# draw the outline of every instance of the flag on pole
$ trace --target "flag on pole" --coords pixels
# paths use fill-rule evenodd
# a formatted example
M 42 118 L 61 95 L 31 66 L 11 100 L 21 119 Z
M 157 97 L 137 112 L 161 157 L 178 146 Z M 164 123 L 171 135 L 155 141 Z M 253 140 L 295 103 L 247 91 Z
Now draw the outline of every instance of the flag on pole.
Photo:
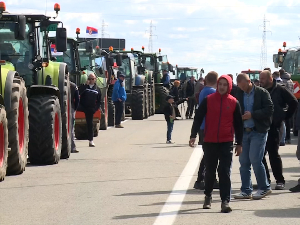
M 86 31 L 87 36 L 97 36 L 98 34 L 98 29 L 95 29 L 97 28 L 87 26 Z
M 63 55 L 63 52 L 57 52 L 56 47 L 56 45 L 55 44 L 51 44 L 50 49 L 51 47 L 51 55 L 54 56 L 59 56 Z

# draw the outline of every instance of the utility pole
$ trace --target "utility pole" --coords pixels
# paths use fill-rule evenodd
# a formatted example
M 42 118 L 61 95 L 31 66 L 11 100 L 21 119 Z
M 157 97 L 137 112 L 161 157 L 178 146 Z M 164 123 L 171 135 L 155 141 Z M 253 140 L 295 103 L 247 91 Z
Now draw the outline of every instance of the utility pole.
M 149 53 L 152 53 L 153 51 L 153 38 L 151 37 L 156 36 L 158 35 L 154 35 L 153 32 L 153 27 L 155 27 L 155 28 L 157 27 L 153 26 L 152 19 L 150 23 L 149 36 L 149 40 L 148 49 Z
M 266 18 L 264 14 L 263 26 L 262 24 L 263 29 L 262 42 L 261 48 L 261 52 L 260 65 L 262 70 L 267 67 L 267 46 L 266 39 L 267 35 L 265 34 L 268 32 L 272 32 L 267 30 L 267 26 L 266 23 L 271 21 L 266 20 Z
M 102 24 L 101 35 L 101 40 L 100 49 L 102 49 L 102 40 L 105 36 L 105 27 L 109 25 L 105 24 L 104 20 L 102 20 Z M 99 38 L 98 40 L 98 47 L 99 45 Z

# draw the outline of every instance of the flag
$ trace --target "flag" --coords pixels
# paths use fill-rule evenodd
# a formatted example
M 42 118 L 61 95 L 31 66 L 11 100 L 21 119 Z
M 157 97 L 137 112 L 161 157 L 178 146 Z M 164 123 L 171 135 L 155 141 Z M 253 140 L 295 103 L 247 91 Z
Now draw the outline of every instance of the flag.
M 63 52 L 57 52 L 56 47 L 56 45 L 55 44 L 51 44 L 50 49 L 51 47 L 51 55 L 54 56 L 58 56 L 63 55 Z
M 97 36 L 98 34 L 98 29 L 91 27 L 87 26 L 86 30 L 86 34 L 89 36 Z

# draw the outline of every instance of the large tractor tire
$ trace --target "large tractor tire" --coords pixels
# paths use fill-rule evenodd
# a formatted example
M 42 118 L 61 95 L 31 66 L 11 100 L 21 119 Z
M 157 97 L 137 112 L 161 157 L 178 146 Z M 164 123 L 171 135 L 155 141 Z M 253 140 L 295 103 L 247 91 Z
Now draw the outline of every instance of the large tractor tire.
M 101 108 L 101 115 L 100 126 L 100 130 L 107 130 L 108 126 L 108 105 L 107 96 L 105 96 L 104 101 L 104 105 L 102 110 Z
M 151 106 L 150 110 L 150 114 L 153 115 L 155 114 L 155 88 L 154 84 L 151 84 L 150 87 L 151 91 L 150 100 Z
M 7 169 L 8 147 L 8 133 L 6 113 L 4 109 L 4 107 L 0 106 L 0 181 L 3 181 L 5 177 Z
M 75 124 L 75 137 L 79 140 L 88 140 L 88 134 L 87 125 L 85 124 Z M 99 123 L 94 123 L 93 126 L 93 132 L 94 132 L 93 136 L 96 137 L 97 137 L 99 133 L 100 125 Z
M 61 101 L 61 108 L 62 128 L 62 140 L 61 157 L 62 159 L 66 159 L 70 157 L 71 149 L 71 125 L 72 121 L 71 114 L 71 95 L 69 78 L 65 75 L 64 86 L 63 97 L 63 101 Z
M 131 101 L 132 119 L 133 120 L 143 120 L 144 116 L 144 92 L 143 88 L 137 88 L 132 91 Z
M 28 146 L 29 136 L 28 131 L 29 133 L 28 102 L 27 95 L 24 81 L 18 78 L 14 78 L 13 80 L 11 98 L 11 105 L 10 110 L 7 111 L 8 133 L 8 139 L 10 151 L 9 152 L 7 162 L 7 175 L 15 175 L 22 174 L 25 169 L 27 162 Z
M 149 110 L 149 97 L 148 88 L 148 84 L 145 84 L 144 91 L 144 119 L 146 119 L 150 116 L 149 113 L 150 115 Z
M 154 115 L 152 113 L 152 93 L 151 86 L 149 83 L 148 87 L 148 91 L 147 89 L 148 93 L 148 104 L 149 112 L 149 116 L 150 116 Z
M 108 101 L 108 126 L 114 126 L 115 124 L 115 107 L 112 100 L 110 98 Z
M 158 114 L 163 114 L 163 111 L 167 103 L 166 99 L 169 94 L 169 90 L 163 86 L 161 85 L 156 85 L 155 88 L 155 92 L 156 106 L 155 113 Z
M 59 161 L 61 156 L 62 140 L 62 122 L 60 105 L 59 100 L 57 96 L 45 95 L 38 95 L 32 96 L 29 100 L 29 155 L 29 160 L 31 164 L 47 164 L 45 165 L 53 164 L 57 164 Z

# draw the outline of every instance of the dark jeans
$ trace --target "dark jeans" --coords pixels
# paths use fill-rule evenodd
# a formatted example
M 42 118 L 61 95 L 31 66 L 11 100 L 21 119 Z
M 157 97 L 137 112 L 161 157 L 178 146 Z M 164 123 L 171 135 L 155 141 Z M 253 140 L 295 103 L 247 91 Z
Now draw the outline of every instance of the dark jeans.
M 124 106 L 122 105 L 124 104 L 122 100 L 122 102 L 118 101 L 116 101 L 114 102 L 115 108 L 115 125 L 120 125 L 121 123 L 121 121 L 123 113 Z
M 276 180 L 276 183 L 285 183 L 285 180 L 283 176 L 283 171 L 282 162 L 281 158 L 279 154 L 279 141 L 280 143 L 279 130 L 281 128 L 278 128 L 271 126 L 268 135 L 265 151 L 265 156 L 267 152 L 268 153 L 271 167 L 272 169 L 273 174 Z M 270 175 L 268 167 L 266 160 L 264 155 L 263 162 L 263 163 L 265 167 L 268 180 L 270 181 Z
M 173 130 L 174 122 L 174 120 L 172 124 L 170 121 L 167 121 L 167 141 L 171 141 L 171 135 Z
M 87 125 L 88 135 L 88 139 L 89 141 L 93 141 L 93 135 L 94 137 L 93 132 L 94 134 L 93 129 L 93 119 L 94 111 L 90 110 L 84 112 L 85 114 L 85 116 Z
M 195 99 L 192 97 L 190 97 L 187 102 L 188 102 L 188 105 L 186 113 L 186 117 L 190 116 L 191 118 L 192 116 L 194 111 L 195 105 Z
M 289 119 L 290 120 L 285 120 L 286 131 L 286 135 L 285 140 L 290 140 L 291 126 L 291 120 Z
M 203 157 L 200 164 L 198 172 L 198 176 L 197 181 L 200 182 L 204 180 L 205 170 L 205 157 L 203 153 Z M 198 133 L 199 137 L 199 140 L 198 145 L 203 145 L 204 139 L 204 130 L 202 130 L 200 129 Z
M 220 195 L 222 201 L 230 201 L 231 189 L 231 180 L 230 178 L 232 161 L 233 149 L 233 142 L 217 143 L 210 143 L 204 142 L 203 147 L 205 158 L 205 166 L 206 170 L 205 177 L 205 190 L 204 192 L 206 196 L 211 197 L 216 176 L 216 170 L 218 166 L 219 183 Z

